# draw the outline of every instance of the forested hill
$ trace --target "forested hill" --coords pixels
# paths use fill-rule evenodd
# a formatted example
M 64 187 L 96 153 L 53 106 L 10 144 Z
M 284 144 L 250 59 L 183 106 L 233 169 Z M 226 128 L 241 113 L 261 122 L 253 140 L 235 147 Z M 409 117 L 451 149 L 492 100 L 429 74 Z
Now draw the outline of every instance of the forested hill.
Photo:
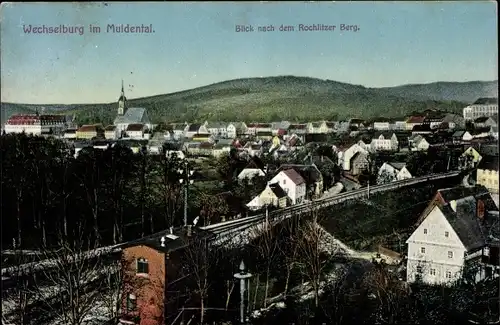
M 422 111 L 429 108 L 461 113 L 463 107 L 480 97 L 496 97 L 497 81 L 451 82 L 442 82 L 418 85 L 408 85 L 386 88 L 372 88 L 333 81 L 304 77 L 281 76 L 275 77 L 237 79 L 179 92 L 129 100 L 129 106 L 147 107 L 153 122 L 166 121 L 242 120 L 253 121 L 289 120 L 293 121 L 358 117 L 365 118 L 380 117 L 403 117 L 414 111 Z M 48 111 L 55 109 L 59 112 L 75 113 L 80 123 L 94 122 L 111 123 L 116 113 L 116 102 L 104 104 L 72 105 L 31 105 L 2 103 L 2 120 L 18 111 L 34 110 L 43 106 Z

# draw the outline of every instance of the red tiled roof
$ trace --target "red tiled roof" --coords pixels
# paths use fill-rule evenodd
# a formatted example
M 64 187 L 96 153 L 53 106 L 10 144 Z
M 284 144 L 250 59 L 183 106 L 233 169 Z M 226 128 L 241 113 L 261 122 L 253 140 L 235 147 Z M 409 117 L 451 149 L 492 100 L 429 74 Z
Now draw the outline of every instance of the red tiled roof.
M 293 169 L 288 169 L 283 171 L 283 172 L 295 185 L 299 185 L 305 183 L 305 181 L 299 173 Z
M 423 123 L 425 119 L 425 116 L 411 116 L 411 118 L 410 116 L 406 122 L 409 123 Z
M 79 128 L 77 132 L 95 132 L 97 131 L 97 127 L 94 125 L 83 125 L 83 126 Z

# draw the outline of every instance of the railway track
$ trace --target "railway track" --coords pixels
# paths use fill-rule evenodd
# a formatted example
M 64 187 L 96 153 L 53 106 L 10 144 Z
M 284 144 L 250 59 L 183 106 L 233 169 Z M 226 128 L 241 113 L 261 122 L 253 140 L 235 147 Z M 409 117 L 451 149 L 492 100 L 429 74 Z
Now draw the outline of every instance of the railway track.
M 233 234 L 258 224 L 267 218 L 276 219 L 287 217 L 294 214 L 300 214 L 308 211 L 312 209 L 316 210 L 336 204 L 366 196 L 368 193 L 372 194 L 405 187 L 425 182 L 448 178 L 459 176 L 464 171 L 453 171 L 448 173 L 428 175 L 423 177 L 406 179 L 385 184 L 372 186 L 315 200 L 269 212 L 266 218 L 266 213 L 250 216 L 202 227 L 201 229 L 210 231 L 219 236 Z M 96 249 L 82 254 L 81 258 L 89 258 L 119 253 L 124 245 L 132 244 L 150 238 L 157 238 L 166 232 L 166 229 L 142 238 L 111 246 Z M 52 260 L 43 260 L 45 261 L 29 263 L 20 268 L 31 272 L 50 267 L 56 262 Z M 16 268 L 19 271 L 19 267 L 2 268 L 2 284 L 11 281 L 10 277 L 15 277 Z

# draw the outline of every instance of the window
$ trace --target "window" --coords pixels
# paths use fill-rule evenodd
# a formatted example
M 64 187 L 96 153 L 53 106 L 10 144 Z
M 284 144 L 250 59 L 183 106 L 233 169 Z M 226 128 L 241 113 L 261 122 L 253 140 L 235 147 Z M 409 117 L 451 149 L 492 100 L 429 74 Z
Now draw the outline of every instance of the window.
M 430 269 L 430 274 L 434 276 L 436 275 L 436 270 L 434 269 Z
M 421 247 L 421 253 L 424 254 L 425 254 L 425 247 Z
M 143 258 L 139 258 L 137 261 L 137 273 L 140 274 L 147 274 L 149 273 L 148 262 L 147 260 Z
M 446 278 L 451 279 L 452 278 L 452 274 L 451 271 L 447 271 L 446 274 Z
M 453 252 L 452 251 L 448 251 L 448 258 L 453 258 Z
M 427 229 L 424 229 L 424 234 L 427 234 Z
M 422 274 L 422 267 L 421 266 L 417 266 L 416 268 L 416 272 L 420 274 L 421 272 Z
M 283 183 L 285 186 L 286 183 L 286 179 L 283 179 Z
M 447 231 L 445 231 L 445 237 L 448 238 L 449 236 L 449 232 Z
M 137 303 L 136 296 L 133 294 L 129 294 L 127 297 L 127 311 L 132 312 L 130 311 L 135 311 L 137 307 Z

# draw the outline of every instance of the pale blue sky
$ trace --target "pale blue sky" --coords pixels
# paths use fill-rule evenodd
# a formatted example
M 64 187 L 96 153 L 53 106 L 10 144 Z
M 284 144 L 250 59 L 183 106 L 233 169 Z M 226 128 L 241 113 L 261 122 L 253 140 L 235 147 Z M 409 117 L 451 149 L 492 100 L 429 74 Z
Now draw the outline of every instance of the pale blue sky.
M 497 2 L 423 2 L 293 3 L 143 3 L 80 4 L 60 3 L 41 4 L 37 3 L 3 4 L 1 11 L 1 100 L 22 103 L 66 104 L 112 102 L 117 99 L 122 78 L 135 88 L 126 91 L 129 98 L 168 93 L 237 78 L 285 75 L 307 76 L 375 87 L 444 81 L 496 80 L 498 52 L 497 37 Z M 235 33 L 237 24 L 266 25 L 326 24 L 338 26 L 336 31 L 297 32 L 269 32 Z M 55 26 L 62 24 L 85 26 L 85 34 L 25 34 L 23 24 Z M 106 24 L 153 24 L 155 34 L 106 34 Z M 359 25 L 359 32 L 341 32 L 339 24 Z M 101 25 L 101 34 L 90 34 L 88 24 Z

